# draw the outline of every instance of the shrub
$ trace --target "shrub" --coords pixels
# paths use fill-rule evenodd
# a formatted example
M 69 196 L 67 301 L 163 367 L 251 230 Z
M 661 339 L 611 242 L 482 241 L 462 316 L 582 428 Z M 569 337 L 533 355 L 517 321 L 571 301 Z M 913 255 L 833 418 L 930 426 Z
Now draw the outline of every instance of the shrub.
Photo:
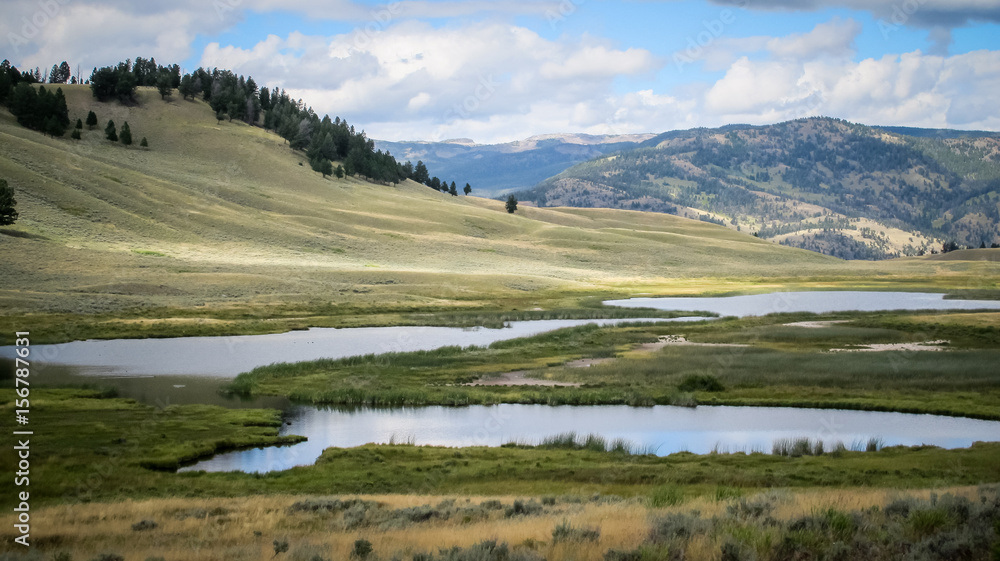
M 350 556 L 354 559 L 366 560 L 372 553 L 373 551 L 373 546 L 371 542 L 365 539 L 357 539 L 354 543 Z
M 678 387 L 679 391 L 686 392 L 702 391 L 713 392 L 720 392 L 725 390 L 724 386 L 715 376 L 704 374 L 706 375 L 690 375 L 685 378 Z
M 152 530 L 158 527 L 158 525 L 155 521 L 149 520 L 142 520 L 142 521 L 132 524 L 132 531 L 141 531 Z
M 680 540 L 687 540 L 696 535 L 706 533 L 710 528 L 709 522 L 694 514 L 673 513 L 655 520 L 650 531 L 649 538 L 652 543 L 659 544 L 674 542 Z
M 511 507 L 505 511 L 505 516 L 508 518 L 516 516 L 528 516 L 540 514 L 543 510 L 543 506 L 533 500 L 526 502 L 520 500 L 516 500 Z
M 914 511 L 910 514 L 908 522 L 911 530 L 916 538 L 919 540 L 931 535 L 946 527 L 950 522 L 948 514 L 944 509 L 938 508 L 933 508 L 929 509 L 919 510 Z
M 124 557 L 120 555 L 113 553 L 101 553 L 91 561 L 124 561 Z
M 595 542 L 599 540 L 600 536 L 600 528 L 575 528 L 565 520 L 552 530 L 553 543 L 568 542 L 579 542 L 588 541 Z

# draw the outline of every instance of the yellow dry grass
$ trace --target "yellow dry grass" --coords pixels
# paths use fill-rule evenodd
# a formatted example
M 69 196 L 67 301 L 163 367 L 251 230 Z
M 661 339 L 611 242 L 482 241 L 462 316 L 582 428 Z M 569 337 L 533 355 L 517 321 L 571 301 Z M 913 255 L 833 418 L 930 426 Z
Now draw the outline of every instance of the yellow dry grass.
M 672 512 L 698 511 L 702 517 L 725 516 L 728 502 L 700 496 L 673 507 L 651 509 L 638 500 L 576 504 L 560 502 L 542 515 L 506 519 L 499 513 L 487 521 L 468 523 L 457 520 L 423 522 L 396 529 L 363 528 L 345 531 L 334 516 L 288 512 L 288 507 L 300 500 L 319 497 L 270 496 L 221 499 L 188 499 L 180 498 L 55 506 L 33 512 L 32 540 L 42 552 L 71 551 L 75 558 L 90 558 L 104 552 L 115 552 L 130 560 L 157 556 L 194 561 L 222 559 L 264 560 L 274 558 L 273 540 L 288 540 L 290 558 L 308 559 L 317 553 L 326 558 L 347 558 L 356 539 L 368 539 L 381 559 L 457 546 L 465 548 L 487 539 L 506 543 L 513 547 L 533 546 L 549 560 L 598 561 L 608 549 L 633 549 L 647 537 L 652 518 Z M 868 488 L 807 490 L 793 494 L 780 491 L 774 518 L 785 520 L 831 510 L 855 511 L 883 505 L 902 496 L 926 499 L 933 493 L 975 496 L 975 487 L 924 490 L 901 490 Z M 458 497 L 402 495 L 359 496 L 394 509 L 437 504 L 446 499 L 455 499 L 459 505 L 497 499 L 509 504 L 518 497 Z M 600 539 L 595 542 L 552 543 L 552 530 L 565 521 L 575 527 L 600 528 Z M 696 537 L 688 546 L 687 559 L 717 560 L 721 545 L 709 536 Z M 157 529 L 134 531 L 132 525 L 143 520 L 157 521 Z

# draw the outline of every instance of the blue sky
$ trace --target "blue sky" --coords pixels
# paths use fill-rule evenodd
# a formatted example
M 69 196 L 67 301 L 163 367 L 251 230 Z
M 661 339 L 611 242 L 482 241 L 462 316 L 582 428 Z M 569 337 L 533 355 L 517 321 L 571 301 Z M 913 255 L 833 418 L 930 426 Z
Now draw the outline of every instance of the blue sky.
M 435 140 L 464 137 L 481 142 L 509 141 L 547 133 L 627 134 L 741 122 L 763 124 L 813 115 L 828 115 L 862 123 L 1000 130 L 1000 112 L 993 100 L 1000 87 L 1000 1 L 970 0 L 512 0 L 405 0 L 400 2 L 275 0 L 185 0 L 134 2 L 127 0 L 20 0 L 3 4 L 1 56 L 20 66 L 48 68 L 63 60 L 88 70 L 136 56 L 153 56 L 161 63 L 178 62 L 188 71 L 199 66 L 229 68 L 272 86 L 282 87 L 320 112 L 341 116 L 364 127 L 372 137 L 390 140 Z

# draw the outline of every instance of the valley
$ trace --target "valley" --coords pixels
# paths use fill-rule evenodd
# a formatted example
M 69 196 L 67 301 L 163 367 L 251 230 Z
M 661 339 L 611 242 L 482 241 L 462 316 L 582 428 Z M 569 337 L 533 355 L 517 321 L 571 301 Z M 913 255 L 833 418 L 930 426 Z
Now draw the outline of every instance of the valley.
M 972 249 L 875 261 L 847 260 L 778 243 L 828 230 L 889 237 L 889 246 L 938 244 L 942 238 L 874 213 L 864 217 L 836 213 L 824 194 L 794 199 L 779 180 L 749 180 L 758 215 L 741 212 L 735 225 L 629 208 L 575 208 L 570 202 L 587 180 L 604 194 L 608 185 L 575 176 L 583 168 L 609 179 L 622 172 L 627 152 L 579 164 L 538 189 L 554 207 L 523 204 L 510 214 L 501 201 L 442 193 L 408 179 L 395 183 L 317 173 L 306 156 L 272 131 L 217 117 L 205 100 L 161 97 L 154 88 L 139 88 L 135 105 L 96 102 L 85 85 L 63 87 L 72 121 L 93 111 L 149 139 L 148 149 L 109 143 L 99 130 L 84 130 L 81 139 L 55 138 L 21 127 L 11 115 L 0 111 L 0 175 L 14 185 L 19 219 L 0 229 L 0 324 L 9 333 L 30 331 L 33 367 L 31 392 L 33 554 L 13 547 L 12 513 L 4 514 L 2 557 L 13 559 L 358 559 L 660 559 L 683 551 L 691 559 L 717 559 L 722 550 L 768 558 L 820 555 L 848 537 L 888 560 L 900 549 L 982 532 L 994 522 L 1000 436 L 953 447 L 882 442 L 876 429 L 868 441 L 818 444 L 813 420 L 790 439 L 761 447 L 661 454 L 596 434 L 548 434 L 537 441 L 450 447 L 381 440 L 354 447 L 328 447 L 310 464 L 268 473 L 177 471 L 218 454 L 262 447 L 262 454 L 289 454 L 304 437 L 284 431 L 294 406 L 338 407 L 346 414 L 388 407 L 496 408 L 500 406 L 643 408 L 780 407 L 820 414 L 840 411 L 933 414 L 983 422 L 1000 421 L 1000 381 L 995 370 L 999 343 L 1000 249 Z M 472 343 L 446 331 L 413 347 L 379 346 L 374 336 L 337 354 L 299 354 L 235 370 L 176 404 L 169 397 L 190 382 L 172 378 L 170 356 L 124 385 L 106 371 L 47 380 L 45 374 L 67 366 L 49 345 L 77 341 L 216 337 L 236 356 L 240 335 L 283 334 L 305 342 L 311 328 L 503 328 L 512 322 L 616 320 L 616 326 L 577 325 Z M 697 297 L 850 290 L 945 294 L 948 301 L 976 300 L 963 309 L 784 311 L 692 321 L 652 321 L 699 315 L 696 311 L 612 306 L 607 300 L 666 296 Z M 630 167 L 659 164 L 681 167 L 694 156 L 670 138 L 653 139 Z M 13 361 L 6 360 L 0 410 L 10 417 L 18 406 Z M 647 193 L 694 196 L 696 181 L 670 177 Z M 711 217 L 728 218 L 725 195 L 736 189 L 720 180 Z M 471 385 L 513 373 L 545 385 Z M 848 174 L 862 185 L 899 186 L 895 179 Z M 697 139 L 718 152 L 732 138 Z M 966 214 L 955 224 L 987 224 L 984 216 Z M 810 122 L 827 135 L 848 125 Z M 980 171 L 993 168 L 968 156 L 960 162 Z M 927 182 L 957 172 L 955 167 L 930 172 Z M 937 353 L 912 350 L 925 342 L 939 342 Z M 9 453 L 0 462 L 5 473 L 17 470 Z M 993 200 L 986 190 L 962 205 Z M 832 352 L 883 345 L 881 352 Z M 219 352 L 218 369 L 237 364 Z M 200 375 L 219 377 L 207 359 Z M 738 129 L 735 138 L 764 136 Z

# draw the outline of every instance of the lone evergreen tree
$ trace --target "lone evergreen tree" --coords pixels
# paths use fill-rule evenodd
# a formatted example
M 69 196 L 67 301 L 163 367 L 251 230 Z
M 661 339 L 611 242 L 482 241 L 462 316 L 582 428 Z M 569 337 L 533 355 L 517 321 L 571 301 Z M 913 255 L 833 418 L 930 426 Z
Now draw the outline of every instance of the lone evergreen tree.
M 148 148 L 149 145 L 147 140 L 146 137 L 143 137 L 140 142 L 140 147 L 144 148 Z
M 124 122 L 121 128 L 120 135 L 120 142 L 126 146 L 130 146 L 133 142 L 133 140 L 128 122 Z
M 79 130 L 83 128 L 83 123 L 81 119 L 78 119 L 76 123 L 75 128 Z
M 468 196 L 472 191 L 471 185 L 467 182 L 463 190 L 465 195 Z
M 106 139 L 112 142 L 118 142 L 119 138 L 118 137 L 117 130 L 115 124 L 113 120 L 109 120 L 109 121 L 105 129 Z
M 82 136 L 80 132 L 80 129 L 74 129 L 72 133 L 71 134 L 71 138 L 74 140 L 81 140 Z
M 508 198 L 505 205 L 507 212 L 513 214 L 517 209 L 518 200 L 512 193 Z
M 0 225 L 13 225 L 18 217 L 15 207 L 17 203 L 14 197 L 14 189 L 10 187 L 5 179 L 0 179 Z
M 89 111 L 87 118 L 86 123 L 89 129 L 92 130 L 94 126 L 98 126 L 98 119 L 94 111 Z

